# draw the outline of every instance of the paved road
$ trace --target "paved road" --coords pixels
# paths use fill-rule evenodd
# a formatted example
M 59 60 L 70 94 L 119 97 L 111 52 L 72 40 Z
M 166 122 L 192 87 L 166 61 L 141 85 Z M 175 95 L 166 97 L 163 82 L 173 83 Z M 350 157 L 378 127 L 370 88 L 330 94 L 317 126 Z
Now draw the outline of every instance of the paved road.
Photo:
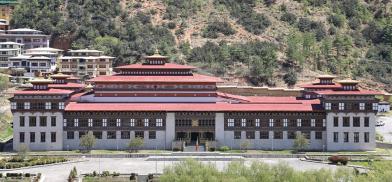
M 386 124 L 384 126 L 380 127 L 376 127 L 376 131 L 384 136 L 384 142 L 392 143 L 392 116 L 383 116 L 376 118 L 380 121 L 382 121 Z
M 19 172 L 42 173 L 45 177 L 45 181 L 50 182 L 65 181 L 68 176 L 71 169 L 76 166 L 78 173 L 90 173 L 94 171 L 94 170 L 99 171 L 107 170 L 112 172 L 114 171 L 122 173 L 131 173 L 133 172 L 141 174 L 155 173 L 156 172 L 161 173 L 165 167 L 178 162 L 170 161 L 146 161 L 146 158 L 102 158 L 100 159 L 96 158 L 92 158 L 87 161 L 78 163 L 57 165 L 51 166 L 28 169 L 11 171 L 14 172 Z M 312 170 L 324 168 L 333 170 L 339 167 L 338 166 L 323 164 L 314 163 L 301 161 L 299 159 L 289 158 L 291 159 L 284 158 L 286 159 L 245 159 L 245 163 L 249 164 L 253 161 L 262 161 L 269 164 L 277 164 L 280 162 L 285 162 L 292 167 L 299 170 Z M 217 168 L 221 170 L 225 168 L 230 161 L 216 161 L 209 163 L 215 164 Z

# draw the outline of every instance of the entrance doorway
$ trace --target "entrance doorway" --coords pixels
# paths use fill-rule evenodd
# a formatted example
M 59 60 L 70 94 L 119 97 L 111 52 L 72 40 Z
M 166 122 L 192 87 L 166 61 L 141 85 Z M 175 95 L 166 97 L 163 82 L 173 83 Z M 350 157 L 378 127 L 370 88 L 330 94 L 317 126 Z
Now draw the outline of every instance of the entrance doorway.
M 200 133 L 198 132 L 191 132 L 191 137 L 190 138 L 192 143 L 196 142 L 196 140 L 199 140 L 200 143 Z

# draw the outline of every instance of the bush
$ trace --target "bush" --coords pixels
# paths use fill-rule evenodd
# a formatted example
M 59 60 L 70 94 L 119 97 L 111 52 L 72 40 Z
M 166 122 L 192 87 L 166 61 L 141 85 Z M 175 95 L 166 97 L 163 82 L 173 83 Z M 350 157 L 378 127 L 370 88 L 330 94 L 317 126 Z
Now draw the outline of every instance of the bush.
M 110 172 L 108 171 L 103 171 L 102 174 L 102 176 L 107 177 L 105 176 L 110 176 Z
M 344 156 L 341 156 L 335 155 L 328 158 L 328 159 L 331 163 L 336 164 L 341 163 L 343 165 L 347 165 L 348 161 L 348 158 Z
M 295 24 L 297 21 L 297 16 L 294 14 L 289 12 L 285 12 L 281 17 L 280 20 L 283 21 L 287 22 L 291 25 Z
M 264 4 L 268 5 L 266 6 L 271 6 L 271 5 L 276 3 L 276 0 L 264 0 Z
M 221 146 L 219 149 L 219 151 L 224 152 L 228 151 L 231 149 L 227 146 Z
M 360 19 L 354 17 L 350 19 L 348 23 L 349 27 L 354 30 L 360 29 L 361 23 Z
M 226 35 L 226 36 L 235 34 L 236 32 L 231 26 L 228 22 L 224 21 L 223 22 L 219 21 L 214 21 L 209 23 L 203 32 L 202 36 L 206 38 L 216 38 L 218 37 L 218 33 L 222 33 L 222 34 Z
M 327 18 L 329 19 L 327 20 L 335 26 L 341 28 L 339 27 L 343 27 L 345 21 L 345 17 L 343 15 L 339 15 L 335 14 L 333 15 L 331 15 Z
M 176 23 L 174 22 L 169 22 L 168 24 L 167 22 L 167 26 L 169 29 L 173 29 L 176 28 Z

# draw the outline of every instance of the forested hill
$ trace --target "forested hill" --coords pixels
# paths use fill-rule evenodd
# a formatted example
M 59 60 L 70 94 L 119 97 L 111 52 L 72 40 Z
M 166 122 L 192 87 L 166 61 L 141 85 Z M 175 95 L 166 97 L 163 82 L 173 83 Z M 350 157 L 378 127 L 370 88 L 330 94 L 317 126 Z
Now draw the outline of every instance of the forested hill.
M 41 30 L 52 35 L 52 46 L 64 49 L 73 48 L 93 48 L 103 50 L 107 54 L 117 57 L 115 61 L 116 65 L 138 62 L 143 54 L 152 54 L 157 47 L 162 54 L 170 56 L 172 61 L 197 65 L 210 73 L 239 84 L 267 85 L 274 86 L 291 85 L 313 79 L 315 75 L 322 73 L 337 74 L 342 78 L 362 79 L 366 86 L 374 88 L 380 86 L 392 92 L 392 3 L 388 0 L 216 0 L 67 0 L 22 0 L 14 12 L 11 22 L 13 28 L 27 27 Z

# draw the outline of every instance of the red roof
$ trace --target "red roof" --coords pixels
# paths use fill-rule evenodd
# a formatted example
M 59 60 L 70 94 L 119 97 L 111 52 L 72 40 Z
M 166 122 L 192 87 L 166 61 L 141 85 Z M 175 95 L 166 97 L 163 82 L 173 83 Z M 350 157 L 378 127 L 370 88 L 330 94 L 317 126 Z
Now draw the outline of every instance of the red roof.
M 210 83 L 223 82 L 220 78 L 203 75 L 197 74 L 192 74 L 194 75 L 164 76 L 159 75 L 161 76 L 149 75 L 144 76 L 122 75 L 109 75 L 96 77 L 92 79 L 88 81 L 95 82 L 147 82 L 191 82 L 195 83 L 212 82 Z
M 81 103 L 71 102 L 66 106 L 65 111 L 165 111 L 169 112 L 184 111 L 210 111 L 214 112 L 237 111 L 280 111 L 303 112 L 308 112 L 315 111 L 317 106 L 312 104 L 259 104 L 241 104 L 219 103 Z
M 167 64 L 157 65 L 139 64 L 135 64 L 120 66 L 119 66 L 114 69 L 195 69 L 195 67 L 186 65 L 182 65 L 170 63 L 165 63 Z
M 85 86 L 84 84 L 74 83 L 67 83 L 63 84 L 48 84 L 48 87 L 51 88 L 84 88 Z
M 303 88 L 316 89 L 334 89 L 341 88 L 341 85 L 338 83 L 330 84 L 326 84 L 312 83 L 314 84 L 308 84 L 302 85 L 299 87 Z
M 314 92 L 320 95 L 377 95 L 382 94 L 381 92 L 368 90 L 354 90 L 350 91 L 344 90 L 327 90 L 323 91 L 316 91 Z
M 30 89 L 26 90 L 19 90 L 14 92 L 14 95 L 65 95 L 73 93 L 73 91 L 72 90 L 56 89 L 51 88 L 47 90 L 34 90 Z

